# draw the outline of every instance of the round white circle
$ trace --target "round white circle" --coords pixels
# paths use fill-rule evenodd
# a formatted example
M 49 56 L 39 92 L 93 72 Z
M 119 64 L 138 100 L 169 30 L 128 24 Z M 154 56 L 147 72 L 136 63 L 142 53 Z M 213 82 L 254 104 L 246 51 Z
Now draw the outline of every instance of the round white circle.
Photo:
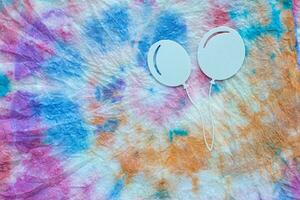
M 151 73 L 157 81 L 167 86 L 176 87 L 184 84 L 187 80 L 190 74 L 191 70 L 191 62 L 188 54 L 184 48 L 179 44 L 173 41 L 169 40 L 160 40 L 152 45 L 148 53 L 147 59 L 149 68 Z
M 224 80 L 229 78 L 233 76 L 238 72 L 242 65 L 244 61 L 245 55 L 245 46 L 243 40 L 240 35 L 237 31 L 228 27 L 222 26 L 213 29 L 206 33 L 202 39 L 199 45 L 198 50 L 198 62 L 199 66 L 204 73 L 213 80 Z

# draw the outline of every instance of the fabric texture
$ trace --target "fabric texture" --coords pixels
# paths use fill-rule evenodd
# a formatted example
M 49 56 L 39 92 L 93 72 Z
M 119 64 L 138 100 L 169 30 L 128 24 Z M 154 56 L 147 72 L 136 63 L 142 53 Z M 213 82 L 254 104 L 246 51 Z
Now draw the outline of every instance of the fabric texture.
M 300 37 L 294 22 L 300 27 L 298 0 L 284 0 L 190 0 L 186 1 L 168 0 L 1 0 L 0 8 L 0 199 L 60 200 L 108 200 L 112 199 L 131 200 L 149 199 L 200 200 L 212 200 L 230 199 L 243 200 L 300 199 L 300 74 L 297 66 L 296 37 Z M 200 70 L 197 63 L 197 47 L 203 35 L 212 28 L 222 25 L 232 27 L 240 33 L 246 46 L 246 56 L 243 66 L 236 76 L 224 81 L 218 81 L 213 88 L 211 100 L 208 99 L 209 79 Z M 201 110 L 205 119 L 202 123 L 199 111 L 190 103 L 183 87 L 169 88 L 158 83 L 150 74 L 146 60 L 148 50 L 153 43 L 163 39 L 174 40 L 182 45 L 190 55 L 193 67 L 191 76 L 187 82 L 190 87 L 191 95 Z M 211 133 L 208 107 L 210 105 L 213 112 L 216 134 L 215 146 L 212 152 L 207 151 L 203 138 L 202 125 L 207 133 Z
M 298 64 L 300 70 L 300 45 L 299 47 L 300 39 L 300 2 L 296 0 L 293 0 L 293 12 L 295 21 L 296 35 L 297 42 L 296 44 L 298 59 Z

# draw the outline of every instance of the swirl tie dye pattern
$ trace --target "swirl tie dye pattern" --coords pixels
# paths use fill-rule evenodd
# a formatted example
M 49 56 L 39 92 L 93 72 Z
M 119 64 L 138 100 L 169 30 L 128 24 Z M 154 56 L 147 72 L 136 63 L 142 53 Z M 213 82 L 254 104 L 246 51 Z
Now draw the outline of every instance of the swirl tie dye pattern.
M 298 2 L 290 0 L 248 1 L 240 0 L 191 0 L 187 1 L 173 0 L 129 0 L 125 1 L 85 0 L 1 0 L 0 6 L 0 199 L 65 200 L 138 200 L 142 199 L 207 200 L 230 199 L 243 200 L 300 199 L 300 97 L 300 78 L 297 60 L 295 35 L 299 37 L 299 8 Z M 184 46 L 192 60 L 192 75 L 188 81 L 192 96 L 202 110 L 205 130 L 210 131 L 208 103 L 212 106 L 215 118 L 216 138 L 214 151 L 210 152 L 206 149 L 203 139 L 200 115 L 189 101 L 183 88 L 168 88 L 158 83 L 150 74 L 146 61 L 147 52 L 152 44 L 163 39 L 173 40 Z M 231 79 L 214 84 L 211 101 L 208 102 L 209 79 L 202 73 L 197 65 L 197 46 L 204 34 L 210 29 L 222 25 L 232 27 L 240 33 L 246 45 L 246 57 L 244 65 L 237 75 Z

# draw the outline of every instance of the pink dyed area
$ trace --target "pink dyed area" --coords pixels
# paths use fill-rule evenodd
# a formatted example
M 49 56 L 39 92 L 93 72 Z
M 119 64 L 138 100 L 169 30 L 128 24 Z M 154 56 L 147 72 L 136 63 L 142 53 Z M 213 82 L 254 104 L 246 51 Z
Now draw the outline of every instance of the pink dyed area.
M 227 24 L 229 22 L 229 18 L 228 14 L 225 10 L 225 9 L 218 7 L 213 7 L 214 9 L 212 12 L 213 25 L 214 23 L 217 26 L 221 26 Z
M 54 9 L 46 13 L 42 14 L 42 19 L 38 14 L 34 12 L 32 6 L 26 0 L 25 5 L 25 9 L 21 11 L 17 10 L 19 4 L 12 8 L 8 7 L 0 12 L 0 19 L 2 23 L 0 27 L 1 32 L 0 37 L 1 41 L 5 41 L 5 43 L 0 43 L 0 56 L 5 55 L 6 59 L 8 58 L 10 62 L 14 62 L 15 68 L 14 75 L 16 80 L 21 80 L 37 72 L 39 72 L 42 62 L 50 56 L 54 54 L 54 47 L 55 43 L 53 42 L 54 38 L 66 42 L 72 41 L 75 32 L 74 27 L 74 22 L 64 12 L 59 9 Z M 6 20 L 5 16 L 10 15 L 7 13 L 15 13 L 18 12 L 14 20 Z M 35 39 L 28 40 L 27 36 L 29 36 Z M 21 28 L 20 24 L 25 24 Z M 44 24 L 50 24 L 46 27 Z
M 200 69 L 198 65 L 199 64 L 195 64 L 195 68 L 193 70 L 187 83 L 189 86 L 190 92 L 192 96 L 199 96 L 208 97 L 208 93 L 210 84 L 210 78 L 207 77 Z
M 138 74 L 139 79 L 128 83 L 127 91 L 130 101 L 130 106 L 138 116 L 144 116 L 144 117 L 157 125 L 160 125 L 167 122 L 172 119 L 174 122 L 174 117 L 183 115 L 186 109 L 192 105 L 183 87 L 184 86 L 172 87 L 168 87 L 161 84 L 156 81 L 152 80 L 150 85 L 147 75 Z M 209 78 L 204 75 L 200 70 L 198 66 L 195 65 L 190 77 L 187 82 L 189 92 L 196 102 L 199 97 L 208 97 L 208 91 L 210 83 Z
M 25 168 L 24 171 L 19 174 L 16 183 L 11 187 L 10 194 L 13 196 L 25 198 L 38 199 L 67 199 L 68 193 L 69 193 L 67 177 L 64 174 L 63 169 L 59 161 L 50 155 L 50 149 L 46 147 L 40 147 L 42 148 L 37 148 L 31 151 L 29 155 L 29 158 L 22 161 L 22 166 Z
M 13 141 L 13 134 L 12 136 L 13 130 L 12 125 L 9 117 L 10 115 L 10 110 L 11 100 L 12 94 L 0 99 L 0 106 L 1 104 L 0 111 L 0 184 L 0 193 L 5 190 L 5 184 L 8 179 L 11 175 L 11 171 L 13 166 L 12 163 L 12 151 L 13 147 L 14 146 L 10 145 Z
M 61 39 L 66 42 L 70 42 L 70 41 L 74 40 L 74 33 L 76 33 L 76 29 L 74 27 L 74 20 L 73 22 L 72 18 L 68 17 L 66 13 L 59 9 L 54 9 L 52 10 L 47 12 L 43 14 L 43 23 L 48 24 L 49 24 L 47 27 L 56 37 Z
M 170 119 L 175 115 L 179 115 L 185 107 L 188 101 L 186 94 L 183 87 L 169 88 L 171 87 L 164 86 L 153 80 L 149 84 L 149 78 L 146 74 L 142 74 L 137 75 L 133 75 L 133 77 L 139 77 L 139 79 L 133 78 L 128 84 L 127 90 L 127 94 L 129 101 L 129 105 L 133 112 L 140 116 L 144 116 L 145 118 L 158 125 L 168 121 Z
M 11 140 L 9 137 L 9 133 L 11 129 L 9 120 L 5 119 L 0 119 L 0 125 L 1 123 L 0 132 L 0 183 L 5 183 L 5 182 L 10 175 L 12 165 L 11 164 L 11 154 L 9 146 L 9 141 Z M 3 190 L 2 186 L 0 186 L 0 192 Z M 5 115 L 1 114 L 1 118 Z M 1 111 L 3 109 L 0 109 L 0 113 Z M 2 112 L 5 113 L 5 112 L 6 111 Z
M 14 160 L 14 171 L 10 173 L 15 177 L 11 183 L 7 183 L 1 187 L 1 194 L 6 199 L 34 199 L 38 200 L 43 199 L 68 199 L 69 187 L 67 176 L 64 171 L 60 161 L 52 155 L 51 147 L 43 144 L 43 129 L 41 126 L 39 118 L 36 115 L 34 107 L 38 105 L 34 101 L 34 96 L 28 93 L 17 92 L 13 95 L 13 99 L 11 105 L 11 110 L 5 114 L 11 120 L 5 122 L 4 130 L 6 134 L 6 140 L 10 141 L 11 152 L 15 152 L 10 160 Z
M 230 18 L 227 11 L 227 8 L 219 5 L 219 3 L 214 1 L 212 1 L 210 2 L 211 6 L 211 10 L 209 10 L 207 22 L 207 24 L 213 28 L 214 27 L 225 25 L 229 25 L 230 21 Z
M 142 99 L 139 101 L 134 101 L 133 103 L 139 115 L 147 115 L 147 118 L 156 123 L 159 124 L 166 122 L 168 119 L 175 115 L 179 115 L 187 101 L 186 95 L 184 90 L 182 86 L 178 88 L 165 88 L 165 92 L 160 94 L 160 98 L 153 101 L 152 102 L 150 98 L 143 100 L 141 100 L 147 96 L 147 94 L 146 93 L 143 97 L 139 91 L 135 91 L 137 89 L 139 90 L 143 88 L 134 88 L 131 92 L 133 95 L 132 94 L 132 99 Z M 147 90 L 154 90 L 154 94 L 156 92 L 156 88 L 144 88 Z M 149 92 L 149 95 L 151 95 L 151 92 Z
M 296 28 L 298 28 L 299 30 L 300 26 L 300 1 L 298 0 L 293 0 L 293 13 L 295 18 Z M 297 34 L 298 40 L 300 37 L 300 36 L 299 32 L 295 33 Z M 298 41 L 299 43 L 299 39 Z
M 299 20 L 299 16 L 300 14 L 298 12 L 300 8 L 300 2 L 297 0 L 293 0 L 293 9 L 294 15 L 295 13 L 298 17 Z

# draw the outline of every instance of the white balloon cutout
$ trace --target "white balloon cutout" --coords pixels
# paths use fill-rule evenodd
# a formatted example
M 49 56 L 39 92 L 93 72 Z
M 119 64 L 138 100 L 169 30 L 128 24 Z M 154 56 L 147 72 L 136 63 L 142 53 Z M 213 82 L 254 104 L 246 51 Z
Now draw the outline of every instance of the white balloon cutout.
M 242 65 L 245 57 L 245 46 L 243 40 L 240 35 L 237 31 L 231 28 L 225 26 L 221 26 L 213 29 L 207 32 L 202 39 L 199 45 L 198 50 L 198 62 L 199 66 L 204 73 L 213 80 L 224 80 L 229 78 L 233 76 L 238 72 Z
M 245 58 L 245 46 L 243 40 L 240 35 L 237 31 L 231 28 L 225 26 L 221 26 L 213 29 L 209 31 L 205 34 L 200 42 L 198 49 L 198 64 L 204 74 L 211 78 L 210 86 L 209 91 L 209 100 L 211 99 L 212 87 L 216 80 L 224 80 L 229 78 L 235 75 L 239 70 L 242 66 Z M 210 146 L 208 143 L 206 137 L 206 133 L 204 130 L 204 138 L 206 146 L 209 151 L 213 151 L 212 150 L 214 146 L 215 134 L 215 130 L 214 119 L 212 113 L 211 105 L 209 103 L 209 115 L 212 128 L 212 140 Z
M 148 53 L 147 60 L 149 69 L 151 73 L 157 81 L 167 86 L 174 87 L 182 85 L 184 88 L 190 101 L 198 111 L 200 113 L 202 124 L 202 130 L 204 134 L 204 138 L 208 149 L 211 151 L 212 147 L 210 148 L 207 143 L 204 128 L 203 117 L 201 113 L 202 112 L 198 107 L 191 97 L 189 92 L 189 88 L 186 82 L 190 75 L 191 69 L 191 62 L 189 56 L 183 47 L 179 44 L 173 41 L 169 40 L 160 40 L 151 46 Z
M 215 82 L 215 80 L 225 80 L 235 75 L 239 70 L 244 62 L 245 54 L 245 46 L 241 37 L 237 31 L 228 27 L 222 26 L 213 29 L 206 33 L 199 44 L 198 51 L 198 63 L 203 73 L 212 79 L 211 82 L 209 92 L 209 99 L 211 98 L 212 86 Z M 204 127 L 202 112 L 198 107 L 191 97 L 186 82 L 190 75 L 191 71 L 191 62 L 189 56 L 183 47 L 179 44 L 170 40 L 160 40 L 150 47 L 147 58 L 148 66 L 151 73 L 157 81 L 167 86 L 174 87 L 182 85 L 184 88 L 191 102 L 199 112 L 201 117 L 203 134 L 206 146 L 209 151 L 212 151 L 214 145 L 215 135 L 215 131 L 214 122 L 210 105 L 209 106 L 209 112 L 212 129 L 212 140 L 211 145 L 208 144 Z
M 182 85 L 185 85 L 185 83 L 189 77 L 191 72 L 191 62 L 188 54 L 184 48 L 179 44 L 173 41 L 169 40 L 160 40 L 152 45 L 149 50 L 147 58 L 149 68 L 151 73 L 157 81 L 167 86 L 174 87 Z

